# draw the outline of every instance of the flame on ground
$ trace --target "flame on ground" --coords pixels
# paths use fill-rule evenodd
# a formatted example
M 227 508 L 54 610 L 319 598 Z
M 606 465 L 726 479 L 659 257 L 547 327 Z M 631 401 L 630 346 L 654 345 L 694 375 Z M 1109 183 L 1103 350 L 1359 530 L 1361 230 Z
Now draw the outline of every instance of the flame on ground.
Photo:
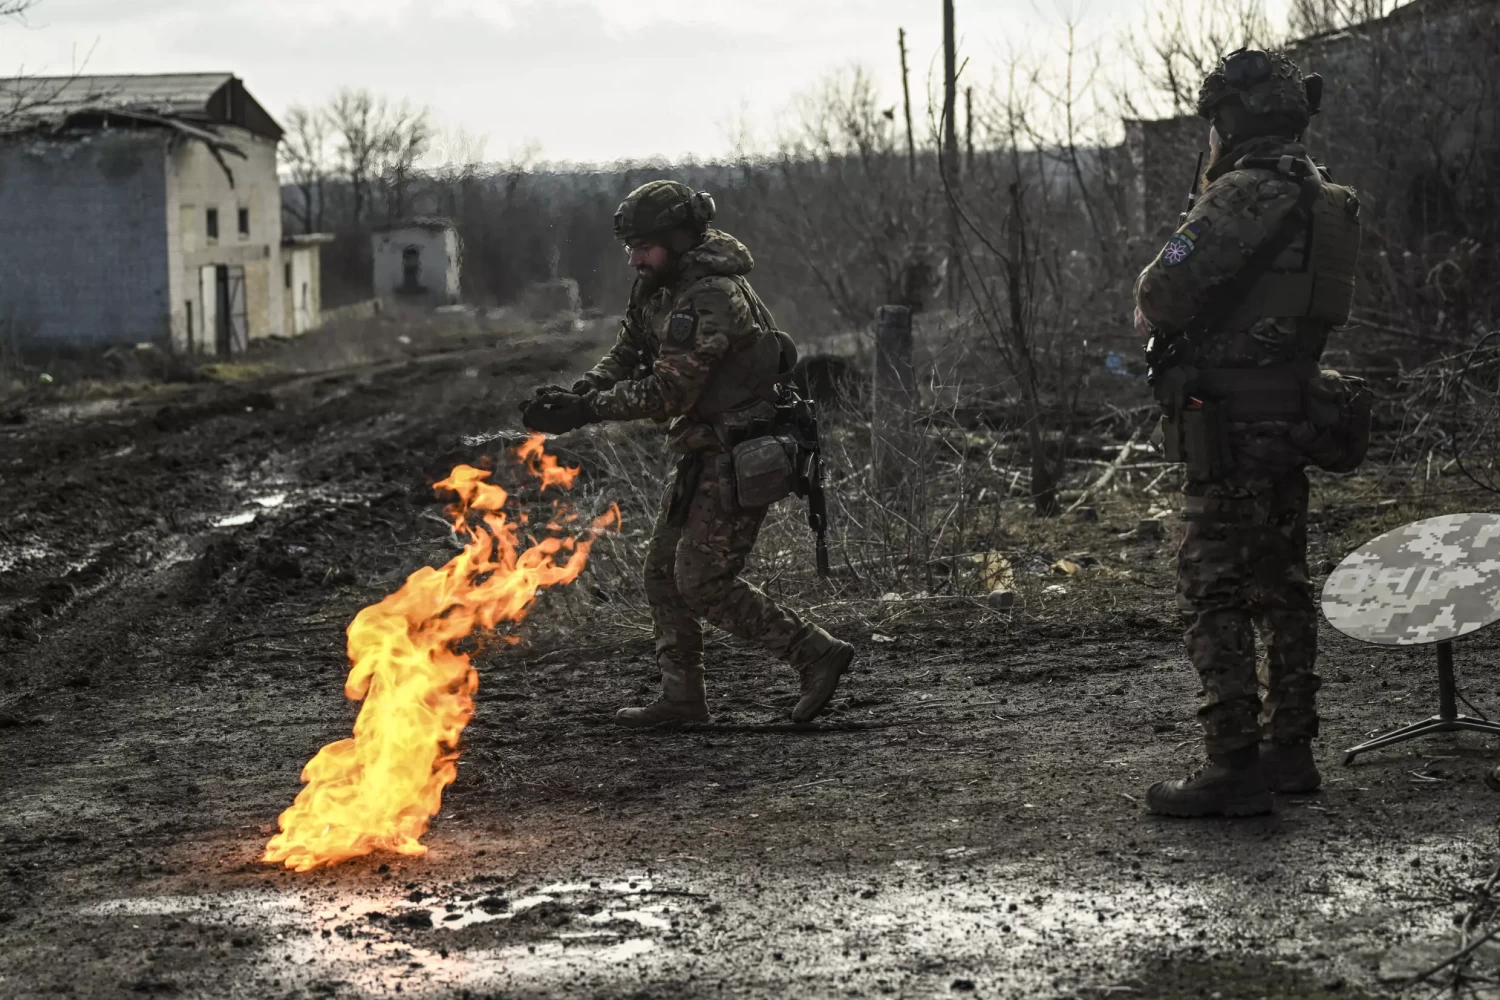
M 456 493 L 460 499 L 448 508 L 456 530 L 469 536 L 465 549 L 441 568 L 420 568 L 393 594 L 360 612 L 347 629 L 347 649 L 352 666 L 344 688 L 348 698 L 363 701 L 352 737 L 325 746 L 302 770 L 304 787 L 278 821 L 280 832 L 269 841 L 263 859 L 301 872 L 380 850 L 419 856 L 427 851 L 418 841 L 440 808 L 443 789 L 456 779 L 459 735 L 471 718 L 478 678 L 467 653 L 454 650 L 455 644 L 479 631 L 523 619 L 542 588 L 571 583 L 583 569 L 595 537 L 620 523 L 617 506 L 598 518 L 578 537 L 554 534 L 534 539 L 520 536 L 525 515 L 511 520 L 502 510 L 509 496 L 484 470 L 460 464 L 434 489 Z M 533 436 L 513 452 L 543 487 L 571 487 L 579 470 L 560 466 L 543 448 L 543 435 Z M 562 512 L 547 527 L 555 532 L 578 517 Z

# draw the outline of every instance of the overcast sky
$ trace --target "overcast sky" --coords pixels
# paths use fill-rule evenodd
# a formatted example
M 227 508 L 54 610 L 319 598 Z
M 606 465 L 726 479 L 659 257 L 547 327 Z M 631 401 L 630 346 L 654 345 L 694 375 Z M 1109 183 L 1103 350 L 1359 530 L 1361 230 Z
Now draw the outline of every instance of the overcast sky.
M 486 136 L 485 158 L 498 160 L 534 144 L 544 160 L 601 161 L 655 157 L 712 159 L 730 152 L 736 121 L 747 120 L 763 138 L 788 102 L 832 71 L 862 63 L 894 104 L 899 97 L 896 28 L 907 28 L 915 102 L 921 103 L 931 73 L 941 65 L 941 0 L 40 0 L 23 25 L 0 23 L 0 72 L 67 73 L 87 57 L 87 73 L 233 71 L 275 116 L 294 103 L 318 104 L 345 85 L 430 107 L 438 124 Z M 1106 33 L 1141 21 L 1143 0 L 956 0 L 961 50 L 979 79 L 1013 51 L 1047 50 L 1068 10 L 1093 33 Z

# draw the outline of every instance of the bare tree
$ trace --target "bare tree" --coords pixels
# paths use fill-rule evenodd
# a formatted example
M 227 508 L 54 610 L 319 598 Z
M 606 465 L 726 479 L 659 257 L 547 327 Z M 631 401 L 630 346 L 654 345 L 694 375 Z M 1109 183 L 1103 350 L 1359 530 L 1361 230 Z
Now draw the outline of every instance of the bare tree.
M 1266 15 L 1264 0 L 1205 0 L 1189 4 L 1186 0 L 1169 0 L 1154 6 L 1142 28 L 1129 34 L 1123 42 L 1126 57 L 1150 89 L 1146 95 L 1127 87 L 1121 95 L 1126 117 L 1146 118 L 1165 110 L 1176 116 L 1193 112 L 1199 85 L 1224 53 L 1242 47 L 1274 47 L 1283 40 Z
M 1387 15 L 1398 6 L 1397 0 L 1293 0 L 1288 15 L 1291 35 L 1301 38 L 1323 34 L 1379 19 Z
M 904 115 L 908 158 L 908 170 L 910 178 L 915 179 L 916 167 L 916 148 L 913 126 L 906 41 L 904 28 L 898 28 L 898 42 L 902 83 Z
M 321 109 L 310 109 L 301 105 L 294 105 L 285 113 L 286 132 L 278 151 L 289 178 L 298 191 L 299 202 L 285 201 L 286 207 L 307 234 L 322 230 L 326 202 L 326 187 L 331 167 L 328 160 L 327 142 L 330 125 L 327 113 Z
M 1030 459 L 1030 493 L 1037 513 L 1048 517 L 1061 512 L 1059 492 L 1068 451 L 1066 438 L 1050 433 L 1078 411 L 1092 364 L 1085 351 L 1088 343 L 1117 337 L 1133 265 L 1124 225 L 1124 181 L 1113 149 L 1116 120 L 1100 93 L 1101 52 L 1081 44 L 1077 23 L 1063 21 L 1063 59 L 1015 58 L 976 110 L 982 138 L 960 184 L 946 183 L 945 194 L 961 225 L 958 248 L 969 318 L 990 345 L 1008 378 L 1007 396 L 1015 403 Z
M 761 244 L 802 263 L 844 322 L 859 329 L 868 325 L 878 304 L 902 304 L 922 309 L 942 268 L 930 250 L 941 239 L 934 230 L 943 201 L 934 179 L 911 178 L 904 141 L 895 124 L 895 107 L 885 108 L 868 75 L 858 69 L 826 80 L 821 89 L 800 100 L 801 123 L 782 137 L 773 175 L 763 170 L 767 164 L 746 158 L 739 168 L 773 225 L 758 232 Z
M 44 108 L 55 108 L 64 94 L 81 76 L 92 54 L 92 48 L 67 77 L 39 80 L 19 71 L 14 77 L 0 82 L 0 131 L 11 129 L 28 116 Z M 26 14 L 42 0 L 0 0 L 0 21 L 9 20 L 24 22 Z M 69 103 L 82 108 L 108 97 L 108 92 L 90 87 L 86 92 L 70 96 Z
M 417 163 L 425 156 L 435 136 L 429 109 L 424 107 L 415 109 L 404 101 L 389 109 L 378 125 L 377 166 L 373 174 L 384 196 L 384 209 L 387 218 L 393 220 L 405 217 L 410 209 L 410 192 Z
M 351 223 L 357 227 L 364 223 L 371 201 L 371 187 L 380 167 L 383 144 L 387 142 L 385 123 L 387 113 L 385 101 L 377 98 L 366 90 L 343 89 L 335 96 L 328 109 L 329 122 L 340 143 L 338 150 L 340 173 L 347 184 L 352 202 Z

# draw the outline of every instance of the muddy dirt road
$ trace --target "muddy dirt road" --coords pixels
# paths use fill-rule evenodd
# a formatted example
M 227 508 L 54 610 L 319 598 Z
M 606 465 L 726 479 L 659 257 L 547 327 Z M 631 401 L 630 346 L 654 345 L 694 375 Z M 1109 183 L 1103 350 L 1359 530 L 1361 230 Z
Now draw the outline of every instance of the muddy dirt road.
M 727 640 L 714 643 L 709 686 L 717 723 L 673 734 L 619 732 L 608 717 L 655 686 L 645 620 L 591 630 L 586 575 L 572 604 L 539 608 L 535 641 L 480 657 L 481 690 L 459 771 L 420 858 L 377 856 L 298 876 L 256 859 L 311 753 L 348 733 L 356 708 L 344 700 L 342 629 L 354 612 L 453 551 L 427 484 L 484 452 L 483 435 L 511 425 L 517 394 L 570 368 L 572 349 L 540 340 L 500 351 L 484 343 L 355 370 L 26 410 L 0 438 L 0 997 L 549 997 L 822 996 L 1343 997 L 1398 995 L 1401 979 L 1455 947 L 1454 923 L 1497 860 L 1494 796 L 1479 781 L 1498 747 L 1470 735 L 1410 744 L 1342 768 L 1337 751 L 1369 731 L 1429 715 L 1436 697 L 1427 657 L 1371 651 L 1325 633 L 1325 791 L 1280 802 L 1276 816 L 1233 824 L 1150 819 L 1137 802 L 1145 784 L 1196 763 L 1195 692 L 1166 594 L 1142 589 L 1086 623 L 1052 621 L 1044 604 L 1004 614 L 962 601 L 825 601 L 818 615 L 861 645 L 862 656 L 830 715 L 806 732 L 779 731 L 796 693 L 790 672 Z M 1482 636 L 1459 647 L 1460 680 L 1477 706 L 1500 707 L 1494 641 Z

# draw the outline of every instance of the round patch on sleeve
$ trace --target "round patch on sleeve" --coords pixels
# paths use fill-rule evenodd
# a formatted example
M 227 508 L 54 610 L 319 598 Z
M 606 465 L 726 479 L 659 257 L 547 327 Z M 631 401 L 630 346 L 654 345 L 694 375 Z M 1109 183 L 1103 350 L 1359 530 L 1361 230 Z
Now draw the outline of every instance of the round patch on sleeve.
M 1192 252 L 1195 246 L 1194 241 L 1183 233 L 1177 233 L 1170 238 L 1161 251 L 1161 259 L 1164 265 L 1169 267 L 1181 264 Z
M 668 339 L 675 344 L 684 345 L 691 341 L 695 330 L 696 318 L 692 313 L 678 312 L 670 315 L 667 329 Z

